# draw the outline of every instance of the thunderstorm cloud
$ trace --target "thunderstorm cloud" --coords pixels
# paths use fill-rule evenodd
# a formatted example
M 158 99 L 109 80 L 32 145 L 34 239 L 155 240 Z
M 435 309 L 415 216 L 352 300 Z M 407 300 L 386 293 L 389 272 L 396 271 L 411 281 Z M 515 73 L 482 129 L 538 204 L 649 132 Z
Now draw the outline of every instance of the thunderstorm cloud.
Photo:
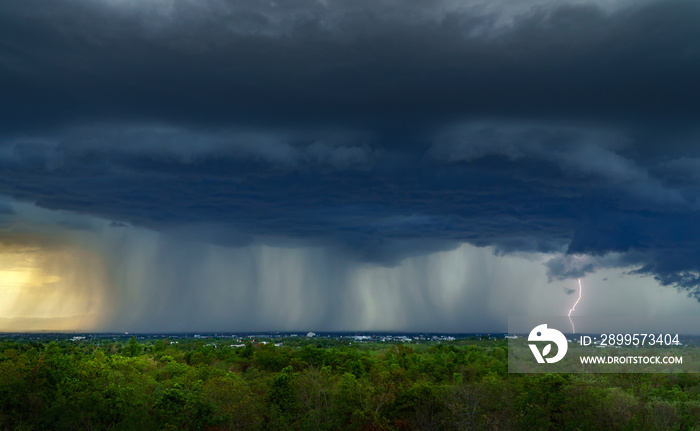
M 87 313 L 100 314 L 103 327 L 186 330 L 193 327 L 260 329 L 319 327 L 334 329 L 489 329 L 527 295 L 520 290 L 616 270 L 672 288 L 700 300 L 700 123 L 700 4 L 695 1 L 416 1 L 370 0 L 350 1 L 25 0 L 0 3 L 0 242 L 7 256 L 33 255 L 35 279 L 51 268 L 64 282 L 81 273 L 79 295 Z M 41 314 L 68 318 L 72 311 Z M 14 303 L 30 296 L 17 290 Z M 79 262 L 94 259 L 88 271 Z

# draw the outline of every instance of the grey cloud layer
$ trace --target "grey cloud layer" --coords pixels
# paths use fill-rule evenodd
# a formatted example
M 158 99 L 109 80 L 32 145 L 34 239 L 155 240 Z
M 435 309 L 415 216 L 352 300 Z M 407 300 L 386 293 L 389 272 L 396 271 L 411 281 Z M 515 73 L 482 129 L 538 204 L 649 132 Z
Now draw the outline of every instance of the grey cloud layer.
M 509 18 L 510 25 L 497 25 L 508 8 L 456 7 L 454 2 L 425 2 L 424 6 L 411 2 L 293 3 L 283 6 L 260 2 L 154 2 L 140 7 L 128 2 L 28 1 L 0 5 L 0 87 L 4 96 L 0 104 L 3 129 L 21 131 L 21 127 L 59 126 L 93 120 L 110 121 L 129 119 L 216 125 L 234 122 L 269 124 L 349 124 L 392 132 L 408 128 L 411 132 L 464 115 L 533 117 L 548 115 L 600 121 L 689 120 L 697 116 L 700 87 L 696 78 L 700 65 L 700 5 L 691 1 L 652 2 L 605 12 L 591 4 L 560 4 L 536 7 Z
M 246 245 L 256 236 L 289 238 L 345 248 L 358 258 L 391 265 L 408 256 L 451 248 L 462 242 L 495 246 L 499 252 L 537 251 L 593 254 L 623 253 L 625 257 L 592 259 L 584 268 L 554 261 L 547 265 L 552 277 L 580 276 L 597 268 L 636 265 L 642 273 L 654 274 L 664 283 L 677 284 L 694 292 L 699 228 L 694 224 L 699 189 L 688 183 L 680 185 L 661 174 L 675 164 L 688 164 L 688 159 L 657 163 L 656 170 L 622 154 L 634 150 L 634 142 L 619 133 L 598 130 L 496 123 L 455 126 L 434 136 L 433 145 L 425 151 L 386 151 L 371 140 L 363 144 L 336 136 L 330 145 L 321 140 L 297 142 L 292 133 L 267 136 L 258 134 L 196 135 L 201 148 L 184 154 L 181 145 L 196 136 L 185 130 L 140 129 L 139 138 L 121 147 L 110 140 L 113 135 L 108 129 L 93 133 L 93 142 L 67 136 L 55 143 L 6 142 L 2 164 L 5 175 L 0 192 L 49 208 L 66 209 L 175 234 L 179 237 L 230 246 Z M 243 136 L 256 136 L 258 141 L 274 143 L 271 150 L 236 144 Z M 133 142 L 150 142 L 168 135 L 177 138 L 170 147 L 155 145 L 133 146 Z M 326 158 L 308 156 L 324 148 Z
M 321 2 L 167 1 L 26 1 L 0 4 L 0 193 L 48 208 L 92 214 L 112 220 L 233 247 L 251 243 L 257 235 L 342 247 L 360 259 L 392 265 L 409 256 L 454 247 L 461 242 L 494 246 L 501 254 L 523 251 L 569 252 L 569 257 L 547 263 L 551 278 L 575 277 L 605 266 L 635 266 L 638 271 L 697 294 L 700 230 L 694 221 L 699 205 L 697 123 L 700 101 L 700 5 L 694 1 L 565 3 L 549 1 L 513 2 L 409 2 L 399 1 Z M 598 256 L 582 266 L 567 259 L 578 252 Z

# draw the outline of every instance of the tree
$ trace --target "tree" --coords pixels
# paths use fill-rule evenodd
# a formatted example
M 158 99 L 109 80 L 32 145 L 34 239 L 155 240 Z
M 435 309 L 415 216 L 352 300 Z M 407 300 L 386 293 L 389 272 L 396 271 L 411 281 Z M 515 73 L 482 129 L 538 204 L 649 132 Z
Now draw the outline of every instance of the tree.
M 289 425 L 294 422 L 297 411 L 297 404 L 294 381 L 295 377 L 292 367 L 288 366 L 278 373 L 272 380 L 268 394 L 268 401 L 270 405 L 270 416 L 274 424 L 281 428 L 285 428 Z
M 302 373 L 297 379 L 297 392 L 300 404 L 303 428 L 312 430 L 329 429 L 331 422 L 331 409 L 334 399 L 334 386 L 332 375 L 332 371 L 330 367 L 324 367 L 319 369 L 310 365 L 309 369 Z
M 212 378 L 205 384 L 204 391 L 205 395 L 216 409 L 216 421 L 218 425 L 233 430 L 256 430 L 262 426 L 262 405 L 245 381 L 238 375 L 234 373 L 229 373 L 225 376 Z
M 137 341 L 136 342 L 135 336 L 132 336 L 129 341 L 128 344 L 124 350 L 124 352 L 127 356 L 134 357 L 140 355 L 142 350 L 141 347 Z

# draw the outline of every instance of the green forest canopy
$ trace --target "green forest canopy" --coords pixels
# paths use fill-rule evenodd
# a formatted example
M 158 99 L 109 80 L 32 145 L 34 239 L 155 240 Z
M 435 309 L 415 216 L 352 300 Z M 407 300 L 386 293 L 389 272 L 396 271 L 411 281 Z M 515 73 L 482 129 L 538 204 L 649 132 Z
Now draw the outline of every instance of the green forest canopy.
M 508 374 L 506 339 L 461 339 L 447 342 L 403 343 L 352 343 L 346 340 L 285 338 L 283 346 L 275 346 L 274 339 L 232 347 L 219 339 L 141 339 L 67 340 L 10 340 L 0 343 L 0 429 L 29 430 L 59 429 L 164 430 L 505 430 L 700 430 L 700 375 L 689 374 Z

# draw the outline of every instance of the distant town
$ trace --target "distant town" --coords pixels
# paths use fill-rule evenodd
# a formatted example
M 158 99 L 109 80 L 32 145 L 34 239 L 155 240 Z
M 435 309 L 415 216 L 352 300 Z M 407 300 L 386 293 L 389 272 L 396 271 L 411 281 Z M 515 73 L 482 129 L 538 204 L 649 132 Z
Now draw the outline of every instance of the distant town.
M 254 341 L 266 344 L 272 342 L 278 346 L 283 345 L 285 340 L 304 339 L 311 339 L 341 341 L 346 341 L 350 343 L 375 343 L 379 342 L 398 343 L 446 342 L 464 339 L 476 340 L 503 339 L 508 334 L 502 333 L 474 333 L 452 334 L 428 333 L 410 333 L 330 332 L 310 332 L 245 332 L 239 333 L 217 332 L 172 333 L 160 332 L 155 333 L 121 332 L 96 333 L 60 332 L 0 333 L 0 339 L 35 340 L 50 340 L 50 339 L 79 342 L 99 341 L 112 339 L 117 340 L 129 339 L 133 337 L 137 340 L 148 340 L 168 338 L 173 339 L 180 339 L 221 340 L 220 344 L 232 347 L 243 347 L 247 341 Z

